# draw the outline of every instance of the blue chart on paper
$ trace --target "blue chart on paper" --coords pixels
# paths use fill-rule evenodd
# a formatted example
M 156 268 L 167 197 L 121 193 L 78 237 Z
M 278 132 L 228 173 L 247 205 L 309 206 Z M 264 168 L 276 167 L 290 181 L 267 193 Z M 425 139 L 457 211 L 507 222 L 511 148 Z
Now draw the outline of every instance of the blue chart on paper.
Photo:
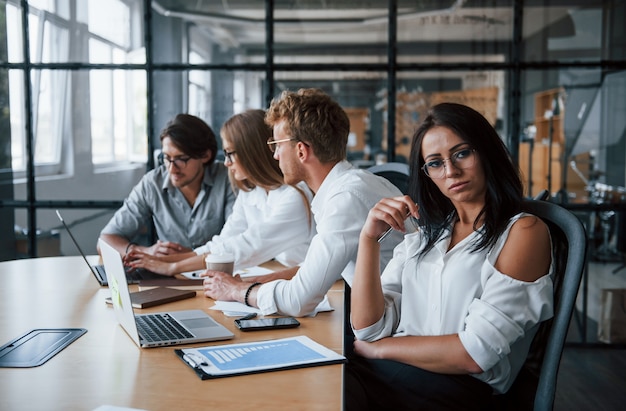
M 255 367 L 274 366 L 279 366 L 283 364 L 306 361 L 311 361 L 324 358 L 324 356 L 306 346 L 299 341 L 295 340 L 287 340 L 278 342 L 263 342 L 233 346 L 214 347 L 198 349 L 199 353 L 212 360 L 212 362 L 218 369 L 226 371 Z

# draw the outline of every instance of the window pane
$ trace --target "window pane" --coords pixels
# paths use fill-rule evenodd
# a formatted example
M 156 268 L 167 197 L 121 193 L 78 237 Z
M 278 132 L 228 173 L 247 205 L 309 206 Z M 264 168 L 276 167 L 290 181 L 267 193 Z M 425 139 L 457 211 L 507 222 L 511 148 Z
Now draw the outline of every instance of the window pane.
M 388 24 L 388 9 L 387 2 L 370 2 L 360 5 L 350 1 L 338 1 L 314 3 L 294 10 L 289 3 L 277 4 L 274 16 L 275 63 L 333 63 L 374 64 L 387 62 Z M 256 59 L 263 59 L 262 48 L 253 55 Z
M 378 2 L 360 6 L 348 1 L 337 1 L 324 3 L 311 3 L 294 11 L 289 3 L 278 4 L 274 14 L 274 34 L 276 62 L 308 63 L 312 62 L 327 63 L 331 62 L 342 63 L 383 63 L 387 61 L 387 51 L 385 46 L 388 41 L 388 8 L 386 2 Z
M 509 48 L 513 30 L 513 14 L 512 1 L 498 2 L 498 7 L 494 7 L 494 1 L 472 1 L 470 6 L 458 2 L 450 6 L 450 2 L 430 2 L 429 6 L 402 7 L 398 12 L 398 62 L 408 64 L 431 63 L 463 63 L 502 62 L 509 53 Z
M 189 72 L 189 101 L 188 103 L 189 107 L 188 112 L 201 118 L 207 118 L 210 116 L 211 108 L 211 71 L 195 71 L 193 70 Z
M 129 124 L 129 133 L 131 137 L 129 146 L 130 160 L 132 161 L 146 163 L 148 156 L 148 138 L 147 115 L 148 105 L 145 96 L 147 95 L 146 72 L 143 70 L 133 70 L 124 72 L 124 73 L 131 85 L 128 89 L 126 98 L 128 102 L 128 107 L 125 113 L 120 113 L 120 115 L 127 115 Z
M 529 71 L 524 75 L 524 120 L 528 126 L 526 138 L 520 143 L 519 158 L 527 192 L 535 194 L 543 189 L 547 189 L 556 195 L 560 190 L 569 202 L 621 202 L 625 174 L 624 156 L 626 133 L 626 122 L 623 115 L 626 109 L 626 72 L 622 71 L 605 75 L 598 69 L 561 69 L 557 70 Z M 548 153 L 552 147 L 552 156 L 550 162 Z
M 9 84 L 8 90 L 9 96 L 9 108 L 11 136 L 11 148 L 12 166 L 15 171 L 25 171 L 26 163 L 25 117 L 24 112 L 25 103 L 24 98 L 24 86 L 23 71 L 19 70 L 8 70 Z
M 90 112 L 92 151 L 92 159 L 94 164 L 100 164 L 115 161 L 113 133 L 113 83 L 112 72 L 105 70 L 92 70 L 90 73 Z
M 602 44 L 603 30 L 603 12 L 601 3 L 590 3 L 586 8 L 565 7 L 553 0 L 544 1 L 545 7 L 524 7 L 524 39 L 526 44 L 524 56 L 525 61 L 601 61 L 603 50 Z
M 266 76 L 264 71 L 235 71 L 233 77 L 233 113 L 240 113 L 247 109 L 263 109 L 268 107 L 268 101 L 266 81 Z
M 71 6 L 76 9 L 76 20 L 70 19 L 70 3 L 66 1 L 39 0 L 38 4 L 31 3 L 29 19 L 29 34 L 31 57 L 31 62 L 88 62 L 90 55 L 96 63 L 108 62 L 121 63 L 129 63 L 126 54 L 140 52 L 141 58 L 133 57 L 135 61 L 145 62 L 145 53 L 143 49 L 143 34 L 140 30 L 143 15 L 141 11 L 142 2 L 126 2 L 118 0 L 109 0 L 105 1 L 95 0 L 72 2 Z M 113 56 L 105 56 L 104 61 L 99 55 L 89 52 L 88 42 L 94 39 L 124 51 L 116 60 Z M 21 17 L 18 13 L 12 21 L 11 31 L 21 30 Z M 21 52 L 19 46 L 20 32 L 11 45 Z M 59 6 L 55 11 L 54 5 Z
M 130 48 L 130 10 L 128 6 L 122 2 L 117 0 L 109 0 L 105 1 L 99 0 L 89 0 L 88 7 L 88 23 L 90 32 L 119 46 L 125 48 Z
M 23 42 L 21 18 L 21 8 L 15 6 L 11 4 L 6 4 L 6 22 L 7 46 L 8 56 L 3 56 L 0 61 L 4 61 L 8 57 L 8 62 L 13 62 L 15 63 L 23 61 Z M 4 6 L 5 2 L 0 2 L 0 6 Z
M 500 71 L 438 71 L 436 72 L 403 72 L 399 74 L 398 87 L 395 102 L 396 129 L 395 134 L 395 145 L 396 161 L 408 162 L 413 133 L 418 124 L 422 121 L 430 107 L 442 102 L 455 102 L 467 105 L 480 112 L 497 130 L 502 137 L 506 135 L 504 128 L 506 115 L 504 107 L 504 95 L 505 73 Z M 382 99 L 380 103 L 384 109 L 386 105 L 386 99 Z M 384 141 L 386 142 L 386 129 Z
M 175 63 L 183 61 L 188 58 L 188 50 L 184 50 L 182 46 L 186 43 L 185 32 L 188 26 L 189 34 L 189 47 L 193 49 L 194 43 L 201 44 L 206 50 L 213 50 L 217 55 L 207 54 L 208 61 L 224 63 L 233 62 L 233 56 L 247 56 L 251 50 L 264 50 L 265 34 L 265 5 L 263 1 L 236 2 L 222 2 L 218 1 L 204 2 L 183 2 L 172 0 L 159 1 L 160 7 L 153 8 L 153 16 L 152 20 L 154 47 L 153 52 L 155 63 Z M 202 42 L 196 42 L 202 37 Z
M 141 70 L 91 70 L 89 79 L 90 83 L 90 101 L 92 148 L 92 159 L 94 164 L 103 164 L 121 161 L 138 161 L 145 162 L 147 158 L 147 121 L 145 97 L 146 93 L 145 72 Z
M 302 73 L 282 72 L 276 72 L 276 88 L 273 93 L 274 97 L 284 90 L 296 91 L 301 88 L 317 87 L 323 90 L 330 95 L 343 107 L 350 119 L 350 133 L 348 141 L 348 159 L 358 164 L 366 166 L 369 162 L 374 163 L 374 159 L 379 155 L 386 156 L 386 141 L 387 129 L 386 120 L 387 116 L 385 92 L 387 85 L 386 73 L 378 72 L 361 73 L 357 72 L 341 72 L 344 77 L 340 79 L 333 79 L 337 73 L 325 71 L 327 72 L 306 72 Z
M 69 17 L 69 0 L 28 0 L 29 8 L 35 8 L 39 10 L 54 13 L 66 19 L 70 18 Z
M 50 19 L 51 15 L 44 13 L 29 15 L 29 34 L 31 61 L 36 63 L 39 62 L 66 62 L 69 58 L 69 37 L 68 22 L 57 19 Z
M 68 82 L 68 72 L 60 70 L 43 70 L 41 71 L 34 71 L 32 76 L 34 89 L 39 89 L 37 97 L 33 102 L 35 106 L 33 112 L 37 114 L 33 119 L 34 123 L 33 127 L 35 138 L 35 165 L 59 163 L 60 157 L 61 137 L 63 129 L 63 122 L 66 104 L 68 103 L 66 94 L 61 91 L 67 90 Z
M 259 71 L 232 71 L 214 70 L 210 72 L 202 71 L 189 71 L 189 112 L 206 120 L 211 126 L 218 137 L 221 125 L 234 114 L 242 112 L 248 109 L 262 109 L 267 107 L 266 98 L 265 72 Z M 218 145 L 221 149 L 221 139 L 218 138 Z M 199 81 L 204 76 L 205 83 Z M 210 83 L 205 82 L 210 79 Z
M 9 70 L 0 69 L 0 99 L 0 180 L 3 183 L 11 177 L 5 174 L 7 170 L 11 169 L 12 157 L 10 153 L 12 140 L 14 137 L 12 133 L 14 125 L 11 116 L 13 114 L 9 105 L 11 99 L 6 98 L 10 91 L 9 86 L 12 80 L 9 76 Z M 5 197 L 0 193 L 0 199 Z
M 70 72 L 62 70 L 32 70 L 31 79 L 33 92 L 32 105 L 32 128 L 33 138 L 35 175 L 48 175 L 60 172 L 61 152 L 63 136 L 67 131 L 66 117 L 64 113 L 68 106 L 70 96 L 67 92 Z M 10 70 L 9 77 L 11 86 L 9 90 L 11 130 L 11 149 L 13 169 L 17 176 L 22 176 L 27 164 L 26 151 L 26 117 L 24 111 L 23 72 L 19 70 Z

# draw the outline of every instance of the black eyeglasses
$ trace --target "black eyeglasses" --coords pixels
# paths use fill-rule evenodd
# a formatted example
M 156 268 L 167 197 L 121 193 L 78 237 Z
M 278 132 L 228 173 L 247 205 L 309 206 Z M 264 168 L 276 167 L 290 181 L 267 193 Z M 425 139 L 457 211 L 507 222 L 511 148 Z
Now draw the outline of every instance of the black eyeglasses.
M 232 163 L 234 163 L 234 160 L 233 155 L 236 154 L 236 151 L 224 151 L 225 159 L 226 160 Z
M 187 156 L 182 156 L 171 158 L 168 156 L 162 154 L 161 153 L 160 158 L 161 159 L 163 164 L 168 168 L 173 164 L 176 168 L 180 169 L 184 169 L 187 165 L 188 161 L 193 157 Z
M 470 148 L 466 148 L 455 152 L 446 159 L 431 159 L 424 164 L 422 168 L 425 174 L 431 178 L 435 179 L 444 178 L 446 171 L 446 167 L 445 162 L 448 161 L 455 167 L 459 169 L 466 169 L 474 166 L 476 157 L 475 152 L 477 150 Z

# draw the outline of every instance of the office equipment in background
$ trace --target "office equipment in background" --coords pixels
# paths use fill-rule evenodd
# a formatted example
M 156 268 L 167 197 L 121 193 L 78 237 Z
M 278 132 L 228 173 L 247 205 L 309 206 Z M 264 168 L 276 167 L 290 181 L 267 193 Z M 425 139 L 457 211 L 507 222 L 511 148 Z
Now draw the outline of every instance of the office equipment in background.
M 117 320 L 126 332 L 139 347 L 152 347 L 232 339 L 235 335 L 201 310 L 191 310 L 144 314 L 135 314 L 131 303 L 131 299 L 121 256 L 116 250 L 100 238 L 99 243 L 105 268 L 110 277 L 110 287 L 113 306 Z

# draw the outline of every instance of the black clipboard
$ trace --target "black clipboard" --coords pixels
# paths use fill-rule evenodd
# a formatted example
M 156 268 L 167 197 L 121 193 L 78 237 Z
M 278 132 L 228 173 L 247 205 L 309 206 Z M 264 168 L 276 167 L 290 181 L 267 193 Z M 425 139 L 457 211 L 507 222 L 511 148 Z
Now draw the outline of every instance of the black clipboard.
M 236 369 L 218 374 L 210 373 L 206 372 L 203 366 L 200 359 L 188 355 L 193 349 L 175 349 L 174 352 L 184 363 L 192 369 L 201 380 L 215 379 L 233 376 L 255 374 L 276 371 L 321 366 L 326 365 L 347 363 L 347 359 L 343 356 L 335 353 L 332 358 L 327 358 L 322 360 L 308 361 L 300 362 L 296 364 L 282 364 L 280 361 L 274 364 L 268 364 L 264 367 L 251 370 L 249 369 L 242 371 Z M 323 350 L 327 349 L 304 336 L 275 340 L 271 340 L 249 343 L 228 344 L 219 346 L 205 347 L 210 349 L 221 348 L 227 349 L 231 347 L 236 348 L 247 345 L 262 344 L 270 344 L 284 340 L 295 339 L 305 339 L 310 341 L 313 345 L 318 347 Z
M 23 368 L 40 366 L 65 348 L 74 341 L 87 332 L 87 330 L 82 328 L 59 328 L 57 329 L 35 329 L 31 330 L 0 347 L 0 367 L 15 368 Z

